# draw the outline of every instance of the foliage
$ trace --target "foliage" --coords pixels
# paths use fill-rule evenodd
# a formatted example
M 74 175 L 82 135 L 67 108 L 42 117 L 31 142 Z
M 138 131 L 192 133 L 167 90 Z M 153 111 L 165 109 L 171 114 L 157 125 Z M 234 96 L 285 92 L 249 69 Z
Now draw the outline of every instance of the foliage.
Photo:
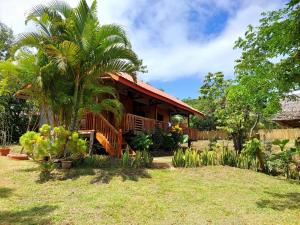
M 134 137 L 133 138 L 131 142 L 132 143 L 132 147 L 136 150 L 146 150 L 148 151 L 151 147 L 153 144 L 153 142 L 150 135 L 143 133 L 141 134 L 140 134 Z
M 13 131 L 9 125 L 7 118 L 7 116 L 4 108 L 2 107 L 0 107 L 0 146 L 2 146 L 2 147 L 10 145 L 12 142 L 12 133 Z
M 218 158 L 217 153 L 216 151 L 212 151 L 204 150 L 201 154 L 201 161 L 202 165 L 206 166 L 213 165 L 217 165 L 218 163 Z
M 187 143 L 188 139 L 188 137 L 187 135 L 183 135 L 183 129 L 178 125 L 180 124 L 176 124 L 171 127 L 169 136 L 172 138 L 173 142 L 172 150 L 175 150 L 179 148 L 181 144 L 186 143 Z
M 30 129 L 34 129 L 38 124 L 38 116 L 36 115 L 37 109 L 35 105 L 30 102 L 24 101 L 26 100 L 18 99 L 14 96 L 10 95 L 2 95 L 0 98 L 0 108 L 1 132 L 3 133 L 6 128 L 7 134 L 8 132 L 12 143 L 18 142 L 20 136 Z
M 199 167 L 201 164 L 201 160 L 199 151 L 188 149 L 183 152 L 183 151 L 184 150 L 180 149 L 176 151 L 175 150 L 172 160 L 172 164 L 173 162 L 174 167 L 187 167 L 185 168 L 192 167 Z
M 128 150 L 126 150 L 122 155 L 121 159 L 122 163 L 122 166 L 125 167 L 132 167 L 133 165 L 133 159 L 132 159 Z
M 0 60 L 5 60 L 9 58 L 10 57 L 10 53 L 9 51 L 12 44 L 13 44 L 14 38 L 12 29 L 11 29 L 5 25 L 6 24 L 0 22 Z
M 183 135 L 183 130 L 178 123 L 177 125 L 173 125 L 170 129 L 168 133 L 159 128 L 156 128 L 154 132 L 149 138 L 151 138 L 150 152 L 151 151 L 173 151 L 179 148 L 181 144 L 189 142 L 188 141 L 188 135 Z
M 250 140 L 245 144 L 240 156 L 240 165 L 241 167 L 249 169 L 254 167 L 255 168 L 262 170 L 266 169 L 265 168 L 265 165 L 263 153 L 262 145 L 261 141 L 256 138 L 254 138 Z
M 174 167 L 195 167 L 212 165 L 216 165 L 218 164 L 218 160 L 217 153 L 214 151 L 208 151 L 206 150 L 202 152 L 196 151 L 198 150 L 188 149 L 184 151 L 181 149 L 177 149 L 179 150 L 174 151 L 174 154 L 172 160 Z
M 286 6 L 285 8 L 263 13 L 259 26 L 255 27 L 250 25 L 243 38 L 239 38 L 236 43 L 235 47 L 242 50 L 242 55 L 237 64 L 236 68 L 239 74 L 253 75 L 268 78 L 268 81 L 274 91 L 276 90 L 283 93 L 288 92 L 292 89 L 299 87 L 299 40 L 299 20 L 300 8 L 298 0 L 291 0 Z
M 291 178 L 291 177 L 292 172 L 293 174 L 293 169 L 295 172 L 297 168 L 295 168 L 296 163 L 295 156 L 299 154 L 296 148 L 292 148 L 284 150 L 284 146 L 285 145 L 281 145 L 283 150 L 279 153 L 270 155 L 267 160 L 268 170 L 269 173 L 273 174 L 277 174 L 282 172 L 288 179 Z M 292 178 L 296 178 L 294 177 L 292 177 Z M 284 143 L 283 141 L 282 144 Z
M 191 117 L 191 126 L 200 130 L 215 130 L 217 127 L 222 125 L 221 121 L 218 120 L 218 109 L 224 107 L 225 99 L 225 95 L 227 87 L 229 87 L 231 82 L 230 80 L 225 80 L 224 75 L 221 71 L 216 73 L 208 73 L 205 77 L 203 84 L 200 88 L 200 95 L 198 99 L 184 99 L 185 102 L 190 105 L 202 112 L 206 115 L 204 119 L 196 116 Z
M 280 149 L 282 151 L 286 150 L 285 149 L 285 146 L 288 144 L 289 140 L 287 139 L 280 140 L 278 139 L 272 142 L 273 145 L 277 145 Z
M 223 147 L 222 154 L 221 152 L 220 159 L 220 164 L 224 166 L 226 165 L 228 166 L 237 167 L 238 163 L 238 156 L 235 152 L 231 150 L 227 147 Z
M 54 127 L 52 130 L 50 125 L 45 124 L 40 128 L 39 133 L 32 131 L 27 132 L 20 137 L 20 143 L 23 148 L 33 159 L 38 160 L 42 160 L 46 158 L 44 157 L 49 157 L 50 161 L 57 159 L 68 158 L 75 160 L 80 158 L 84 156 L 87 150 L 86 142 L 78 137 L 78 133 L 69 131 L 62 127 Z
M 114 88 L 104 85 L 100 77 L 105 76 L 110 73 L 126 72 L 135 78 L 137 71 L 145 71 L 142 63 L 132 49 L 130 43 L 124 30 L 119 25 L 100 25 L 96 13 L 97 4 L 94 0 L 90 7 L 85 0 L 81 0 L 76 8 L 71 8 L 66 2 L 54 2 L 48 5 L 40 5 L 33 8 L 28 15 L 26 21 L 34 23 L 38 28 L 36 32 L 22 34 L 15 47 L 17 49 L 29 47 L 33 47 L 37 49 L 36 60 L 39 67 L 39 73 L 36 74 L 43 86 L 34 85 L 32 88 L 38 90 L 44 98 L 44 105 L 51 109 L 56 124 L 65 126 L 74 131 L 78 128 L 80 113 L 86 109 L 99 112 L 103 110 L 114 112 L 116 119 L 120 119 L 122 108 Z M 98 101 L 94 102 L 97 95 Z
M 142 151 L 136 151 L 136 152 L 135 156 L 131 156 L 128 150 L 126 150 L 122 155 L 121 159 L 122 165 L 123 167 L 136 168 L 147 167 L 151 167 L 153 160 L 153 158 L 149 152 L 149 151 L 146 150 Z
M 52 171 L 57 168 L 57 165 L 51 161 L 45 161 L 41 162 L 39 166 L 40 166 L 40 169 L 42 173 L 41 176 L 44 176 L 43 178 L 47 178 L 45 176 L 49 176 Z

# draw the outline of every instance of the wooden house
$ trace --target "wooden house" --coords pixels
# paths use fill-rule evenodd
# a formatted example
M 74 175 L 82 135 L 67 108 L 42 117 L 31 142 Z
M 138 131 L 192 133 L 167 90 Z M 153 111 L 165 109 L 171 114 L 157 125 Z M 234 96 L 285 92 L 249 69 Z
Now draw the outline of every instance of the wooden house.
M 167 132 L 171 125 L 171 116 L 179 114 L 187 118 L 187 124 L 179 124 L 183 128 L 183 132 L 189 136 L 189 141 L 194 141 L 198 139 L 198 130 L 189 127 L 189 116 L 192 115 L 204 116 L 202 113 L 174 97 L 140 80 L 134 81 L 130 75 L 122 73 L 123 74 L 111 74 L 104 78 L 104 82 L 114 87 L 118 91 L 120 101 L 124 107 L 124 112 L 122 121 L 120 124 L 116 124 L 112 114 L 106 113 L 99 114 L 87 113 L 84 116 L 81 122 L 81 132 L 95 132 L 96 138 L 110 155 L 114 156 L 118 156 L 121 154 L 124 144 L 126 144 L 123 136 L 129 132 L 140 132 L 153 133 L 156 128 L 159 128 Z

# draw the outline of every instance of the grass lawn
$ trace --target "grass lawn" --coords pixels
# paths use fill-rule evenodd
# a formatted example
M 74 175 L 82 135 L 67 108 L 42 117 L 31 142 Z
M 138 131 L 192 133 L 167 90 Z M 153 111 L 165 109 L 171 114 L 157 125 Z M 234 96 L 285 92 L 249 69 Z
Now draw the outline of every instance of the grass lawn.
M 105 170 L 97 169 L 73 169 L 66 173 L 58 174 L 56 179 L 43 182 L 39 182 L 39 172 L 35 163 L 31 161 L 13 161 L 0 156 L 0 224 L 130 224 L 256 224 L 300 224 L 300 182 L 291 182 L 251 171 L 234 168 L 218 166 L 212 167 L 204 167 L 196 169 L 163 169 L 139 170 L 109 169 Z

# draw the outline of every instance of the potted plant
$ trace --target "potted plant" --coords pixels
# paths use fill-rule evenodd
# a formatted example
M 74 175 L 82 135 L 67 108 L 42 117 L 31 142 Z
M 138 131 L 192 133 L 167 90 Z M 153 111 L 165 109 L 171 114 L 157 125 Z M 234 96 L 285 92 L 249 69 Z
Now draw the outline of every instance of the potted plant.
M 61 168 L 64 169 L 70 169 L 72 165 L 72 161 L 67 159 L 62 159 L 61 162 Z
M 2 130 L 1 129 L 0 138 L 1 147 L 0 150 L 0 155 L 2 156 L 6 156 L 10 153 L 11 149 L 7 146 L 10 144 L 9 135 L 6 131 Z
M 4 116 L 2 111 L 0 114 L 0 149 L 0 155 L 2 156 L 6 156 L 10 153 L 11 149 L 8 147 L 11 143 L 11 137 L 12 139 L 11 133 L 8 126 L 7 126 L 6 122 L 5 115 Z

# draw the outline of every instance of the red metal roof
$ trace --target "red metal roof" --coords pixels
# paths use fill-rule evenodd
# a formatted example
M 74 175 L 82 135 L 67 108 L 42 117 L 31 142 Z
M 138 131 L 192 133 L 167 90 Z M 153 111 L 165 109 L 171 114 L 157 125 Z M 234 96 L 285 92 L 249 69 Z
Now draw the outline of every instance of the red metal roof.
M 147 95 L 155 98 L 162 101 L 181 109 L 186 111 L 192 114 L 204 116 L 204 114 L 185 103 L 174 97 L 150 85 L 140 80 L 134 81 L 132 77 L 128 74 L 124 73 L 120 73 L 118 74 L 110 74 L 111 76 L 114 80 L 134 89 Z

